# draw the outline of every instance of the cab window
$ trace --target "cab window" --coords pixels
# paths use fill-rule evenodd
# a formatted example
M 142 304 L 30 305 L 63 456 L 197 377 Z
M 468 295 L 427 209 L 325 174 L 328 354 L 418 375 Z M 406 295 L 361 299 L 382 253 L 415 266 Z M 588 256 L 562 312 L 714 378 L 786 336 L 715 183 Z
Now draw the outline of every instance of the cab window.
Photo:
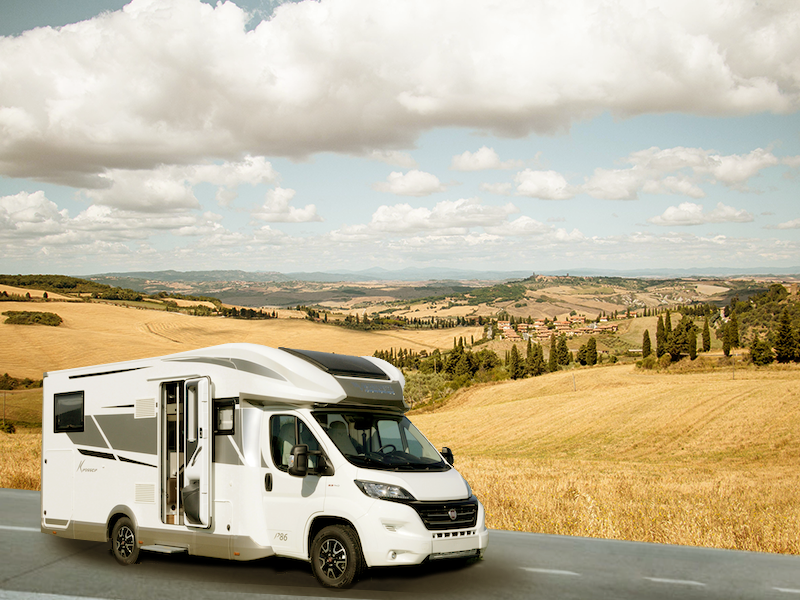
M 292 415 L 277 415 L 270 418 L 270 443 L 273 462 L 277 468 L 283 471 L 288 471 L 291 459 L 291 449 L 298 444 L 304 444 L 308 446 L 309 454 L 309 472 L 315 472 L 319 464 L 319 456 L 320 446 L 313 434 L 302 420 Z

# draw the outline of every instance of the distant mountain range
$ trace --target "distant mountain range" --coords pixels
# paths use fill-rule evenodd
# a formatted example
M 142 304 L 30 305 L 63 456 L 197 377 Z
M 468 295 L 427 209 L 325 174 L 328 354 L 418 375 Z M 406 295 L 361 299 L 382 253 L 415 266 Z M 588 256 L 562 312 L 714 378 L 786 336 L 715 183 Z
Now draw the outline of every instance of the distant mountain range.
M 333 282 L 423 281 L 440 281 L 444 280 L 467 281 L 501 281 L 530 278 L 534 271 L 471 270 L 433 267 L 391 270 L 376 267 L 358 271 L 344 270 L 333 272 L 252 272 L 237 270 L 176 271 L 172 270 L 97 274 L 89 277 L 93 279 L 118 278 L 152 280 L 166 282 L 206 283 L 211 282 L 273 282 L 278 283 L 295 281 L 328 283 Z M 555 271 L 536 271 L 537 274 L 555 276 L 559 275 L 658 278 L 692 277 L 781 276 L 800 276 L 800 266 L 781 268 L 768 267 L 756 268 L 721 267 L 617 270 L 609 269 L 570 269 Z

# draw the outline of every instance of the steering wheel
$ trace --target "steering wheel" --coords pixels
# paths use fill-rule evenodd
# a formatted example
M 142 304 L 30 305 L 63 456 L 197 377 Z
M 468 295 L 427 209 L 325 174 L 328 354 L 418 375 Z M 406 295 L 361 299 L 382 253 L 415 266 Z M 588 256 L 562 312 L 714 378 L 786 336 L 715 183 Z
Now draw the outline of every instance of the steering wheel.
M 378 449 L 377 452 L 381 452 L 385 449 L 387 448 L 391 448 L 391 451 L 396 451 L 396 447 L 392 444 L 385 444 Z

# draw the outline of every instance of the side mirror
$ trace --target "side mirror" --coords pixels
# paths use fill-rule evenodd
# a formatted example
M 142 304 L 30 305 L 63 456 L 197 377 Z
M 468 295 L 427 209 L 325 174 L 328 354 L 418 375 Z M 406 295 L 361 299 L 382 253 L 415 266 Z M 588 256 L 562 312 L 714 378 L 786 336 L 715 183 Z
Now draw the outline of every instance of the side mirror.
M 447 447 L 443 447 L 441 451 L 441 454 L 446 461 L 451 465 L 455 464 L 454 463 L 454 457 L 453 453 L 451 449 Z
M 304 444 L 296 445 L 292 448 L 288 471 L 290 475 L 298 477 L 305 477 L 308 472 L 308 446 Z

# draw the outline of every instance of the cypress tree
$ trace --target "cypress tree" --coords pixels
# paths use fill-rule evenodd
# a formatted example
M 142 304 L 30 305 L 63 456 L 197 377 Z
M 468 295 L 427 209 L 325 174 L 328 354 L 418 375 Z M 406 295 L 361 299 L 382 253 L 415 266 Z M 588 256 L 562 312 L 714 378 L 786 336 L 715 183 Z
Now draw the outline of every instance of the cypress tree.
M 585 354 L 587 365 L 594 365 L 598 362 L 597 345 L 596 339 L 592 336 L 588 341 L 586 345 L 586 350 Z
M 582 365 L 586 365 L 587 364 L 586 357 L 586 344 L 582 345 L 581 345 L 578 351 L 577 356 L 577 362 Z
M 557 360 L 559 365 L 567 365 L 570 363 L 571 355 L 567 346 L 566 340 L 566 336 L 562 334 L 558 339 L 557 348 Z
M 664 329 L 664 324 L 663 320 L 660 315 L 657 322 L 656 339 L 656 355 L 659 359 L 666 351 L 666 343 Z
M 686 342 L 688 345 L 688 353 L 691 360 L 695 360 L 697 356 L 697 332 L 696 327 L 692 325 L 693 326 L 689 327 L 686 333 Z
M 652 351 L 651 344 L 651 340 L 649 330 L 645 330 L 643 335 L 642 348 L 642 357 L 645 358 L 650 355 Z
M 706 316 L 702 333 L 702 348 L 703 352 L 709 352 L 711 348 L 711 339 L 708 319 Z
M 552 334 L 551 339 L 550 350 L 548 364 L 548 369 L 550 372 L 554 372 L 558 370 L 558 365 L 556 345 L 556 339 L 554 334 Z
M 533 375 L 534 371 L 535 351 L 534 351 L 531 338 L 529 337 L 526 350 L 525 369 L 527 374 Z
M 511 379 L 520 379 L 524 374 L 524 366 L 519 354 L 516 344 L 514 344 L 511 350 L 509 359 L 508 370 Z
M 533 369 L 532 374 L 535 376 L 541 375 L 547 372 L 547 366 L 544 360 L 543 349 L 541 344 L 537 343 L 534 347 L 534 352 Z
M 731 348 L 738 348 L 740 344 L 738 320 L 734 312 L 731 316 L 728 328 L 728 330 L 730 337 Z
M 729 334 L 729 328 L 730 330 L 729 324 L 726 324 L 724 328 L 723 335 L 723 345 L 722 349 L 725 356 L 730 356 L 731 346 L 731 337 Z

